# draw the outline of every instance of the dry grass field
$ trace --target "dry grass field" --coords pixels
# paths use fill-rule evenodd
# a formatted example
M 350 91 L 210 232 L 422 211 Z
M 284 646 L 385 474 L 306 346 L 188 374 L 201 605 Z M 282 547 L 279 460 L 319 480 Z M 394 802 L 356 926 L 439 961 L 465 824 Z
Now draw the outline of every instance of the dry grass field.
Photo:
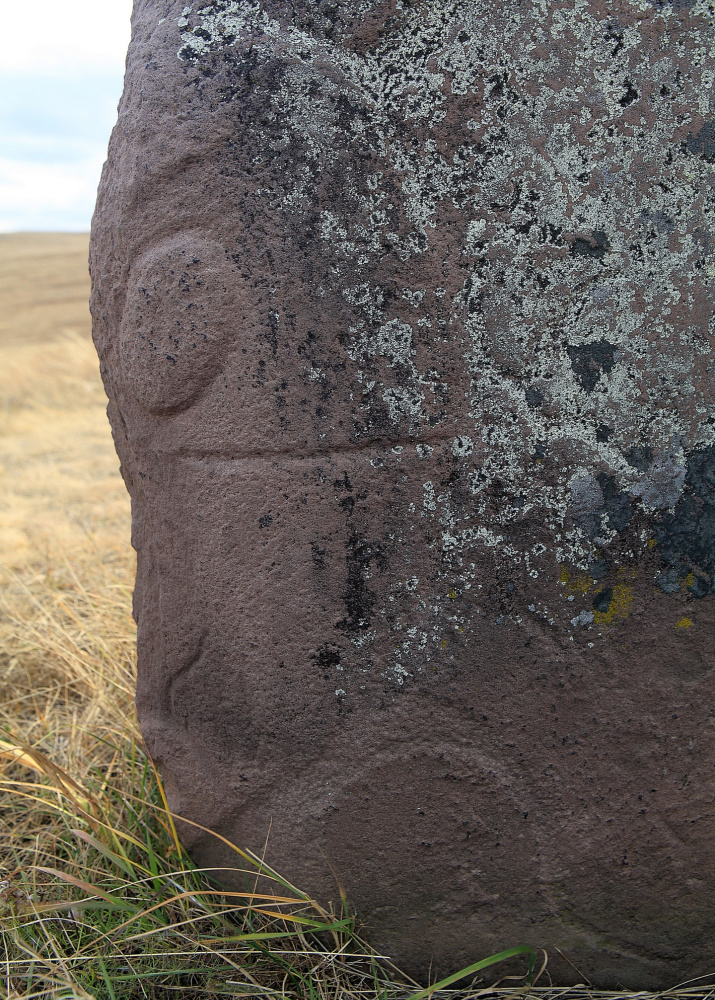
M 121 561 L 127 582 L 128 525 L 129 509 L 104 411 L 106 405 L 91 339 L 88 306 L 87 237 L 81 234 L 0 235 L 0 566 L 6 570 L 47 572 L 66 558 L 91 564 Z
M 105 414 L 105 399 L 90 338 L 86 235 L 22 234 L 0 236 L 0 985 L 11 1000 L 129 1000 L 169 998 L 259 997 L 304 1000 L 423 1000 L 427 997 L 536 996 L 543 1000 L 613 1000 L 626 994 L 549 987 L 544 955 L 537 959 L 543 973 L 524 977 L 484 990 L 480 970 L 517 954 L 526 967 L 527 949 L 506 941 L 507 952 L 482 960 L 439 983 L 420 989 L 369 951 L 347 910 L 330 914 L 255 858 L 235 847 L 236 867 L 245 873 L 245 893 L 225 893 L 192 865 L 177 839 L 160 782 L 142 746 L 133 711 L 135 637 L 130 607 L 134 562 L 129 542 L 129 507 Z M 715 989 L 698 983 L 663 994 L 673 1000 L 715 1000 Z
M 129 502 L 119 471 L 105 414 L 106 401 L 91 340 L 87 263 L 88 237 L 83 234 L 14 234 L 0 236 L 0 602 L 0 712 L 2 723 L 24 739 L 49 741 L 54 751 L 79 752 L 81 740 L 67 736 L 73 727 L 126 726 L 131 718 L 132 625 L 127 604 L 134 566 L 129 543 Z M 80 628 L 78 618 L 89 624 L 88 616 L 93 616 L 91 628 L 118 645 L 109 677 L 96 678 L 94 662 L 87 658 L 84 681 L 76 659 L 69 665 L 63 631 Z

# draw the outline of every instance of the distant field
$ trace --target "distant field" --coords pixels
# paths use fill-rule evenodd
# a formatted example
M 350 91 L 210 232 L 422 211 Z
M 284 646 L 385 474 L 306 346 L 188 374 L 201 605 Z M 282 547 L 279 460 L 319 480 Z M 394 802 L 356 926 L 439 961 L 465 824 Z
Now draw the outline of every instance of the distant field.
M 55 341 L 66 329 L 88 338 L 91 332 L 91 322 L 87 303 L 89 295 L 88 254 L 88 234 L 21 233 L 17 234 L 0 234 L 0 346 L 24 346 Z
M 105 412 L 106 402 L 91 341 L 87 260 L 88 236 L 84 234 L 0 234 L 0 568 L 43 571 L 60 560 L 126 562 L 129 551 L 129 502 L 121 479 Z

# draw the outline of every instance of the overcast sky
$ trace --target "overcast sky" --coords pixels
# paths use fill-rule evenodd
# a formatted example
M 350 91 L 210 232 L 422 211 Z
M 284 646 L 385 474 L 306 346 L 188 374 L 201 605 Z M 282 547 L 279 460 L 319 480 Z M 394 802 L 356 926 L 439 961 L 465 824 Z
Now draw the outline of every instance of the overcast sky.
M 121 90 L 130 26 L 131 0 L 34 0 L 30 3 L 0 2 L 2 13 L 3 44 L 0 50 L 0 231 L 43 230 L 88 231 L 98 182 Z

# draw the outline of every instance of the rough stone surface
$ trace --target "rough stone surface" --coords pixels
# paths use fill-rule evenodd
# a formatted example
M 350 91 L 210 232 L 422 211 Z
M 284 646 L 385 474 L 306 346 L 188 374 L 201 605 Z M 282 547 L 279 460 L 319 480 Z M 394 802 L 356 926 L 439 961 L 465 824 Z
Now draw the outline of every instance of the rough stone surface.
M 715 417 L 713 375 L 715 248 L 715 7 L 709 2 L 306 0 L 137 0 L 124 96 L 100 190 L 92 242 L 93 314 L 116 440 L 134 509 L 140 656 L 137 702 L 142 728 L 178 812 L 260 852 L 276 866 L 320 899 L 336 899 L 339 877 L 377 946 L 417 973 L 447 971 L 522 941 L 551 948 L 555 979 L 577 978 L 556 947 L 599 986 L 662 987 L 715 969 L 713 824 L 715 819 Z M 228 864 L 219 842 L 185 828 L 186 841 L 202 864 Z

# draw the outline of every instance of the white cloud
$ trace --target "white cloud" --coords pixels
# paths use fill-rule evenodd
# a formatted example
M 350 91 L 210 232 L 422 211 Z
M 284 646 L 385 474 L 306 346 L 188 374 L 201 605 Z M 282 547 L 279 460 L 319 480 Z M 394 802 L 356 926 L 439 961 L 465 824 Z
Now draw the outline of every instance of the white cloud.
M 3 42 L 0 57 L 0 73 L 74 76 L 86 71 L 122 71 L 130 32 L 131 0 L 28 0 L 3 4 L 2 19 Z
M 0 232 L 27 230 L 47 230 L 84 231 L 88 229 L 104 157 L 104 151 L 89 154 L 71 163 L 46 163 L 0 158 Z
M 121 91 L 125 59 L 130 33 L 131 0 L 35 0 L 23 2 L 2 3 L 2 43 L 0 59 L 0 231 L 35 230 L 88 230 L 102 166 Z

